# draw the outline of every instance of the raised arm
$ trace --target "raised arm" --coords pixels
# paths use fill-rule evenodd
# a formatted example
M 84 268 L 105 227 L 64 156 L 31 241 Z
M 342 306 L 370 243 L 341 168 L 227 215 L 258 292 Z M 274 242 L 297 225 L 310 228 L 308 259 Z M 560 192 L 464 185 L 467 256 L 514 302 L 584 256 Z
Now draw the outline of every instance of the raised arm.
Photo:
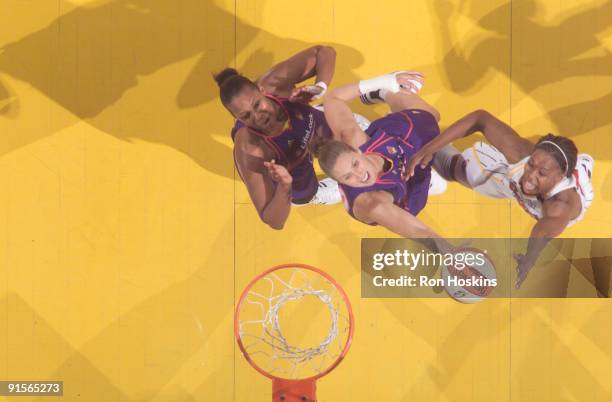
M 496 147 L 507 159 L 511 163 L 515 163 L 527 156 L 531 154 L 534 146 L 531 142 L 523 138 L 512 128 L 484 110 L 477 110 L 469 114 L 452 124 L 443 132 L 424 147 L 412 157 L 409 166 L 409 172 L 412 174 L 416 165 L 426 166 L 433 157 L 434 153 L 446 145 L 457 139 L 462 138 L 477 132 L 482 132 L 489 143 Z
M 234 157 L 238 171 L 247 188 L 250 197 L 262 221 L 274 229 L 281 230 L 290 213 L 291 201 L 291 190 L 292 178 L 285 168 L 270 162 L 273 157 L 269 151 L 246 133 L 239 131 L 236 136 L 236 146 L 234 152 Z M 278 183 L 275 188 L 273 180 Z
M 327 94 L 324 101 L 324 111 L 326 120 L 332 131 L 334 139 L 341 141 L 355 148 L 357 148 L 366 141 L 367 135 L 359 127 L 347 102 L 360 96 L 359 83 L 352 83 L 336 88 Z
M 334 139 L 341 141 L 356 148 L 365 142 L 367 135 L 359 128 L 351 111 L 346 103 L 372 91 L 383 90 L 389 93 L 396 94 L 400 92 L 412 95 L 418 91 L 422 85 L 423 78 L 420 73 L 412 71 L 399 71 L 346 85 L 336 88 L 328 93 L 324 101 L 326 119 L 333 133 Z M 421 101 L 423 108 L 428 110 L 429 105 Z M 437 114 L 436 110 L 432 108 L 432 113 Z M 403 102 L 399 101 L 395 103 L 401 104 Z
M 279 63 L 274 66 L 260 77 L 257 82 L 266 92 L 282 96 L 289 97 L 292 93 L 298 83 L 315 76 L 317 84 L 323 83 L 321 88 L 326 89 L 331 82 L 334 72 L 336 55 L 335 51 L 332 47 L 319 45 L 320 46 L 314 46 L 298 53 L 286 60 Z
M 356 218 L 365 223 L 375 223 L 403 237 L 412 239 L 422 244 L 431 250 L 443 253 L 455 251 L 454 246 L 449 243 L 438 235 L 413 215 L 393 203 L 391 194 L 384 191 L 376 191 L 361 194 L 356 200 L 353 210 Z
M 413 215 L 393 203 L 392 195 L 384 191 L 376 191 L 361 194 L 355 201 L 353 210 L 355 217 L 361 221 L 369 224 L 376 223 L 401 236 L 407 238 L 438 238 L 439 236 Z
M 543 203 L 543 217 L 539 219 L 532 229 L 525 254 L 518 254 L 514 256 L 517 262 L 517 274 L 516 287 L 519 288 L 527 277 L 531 269 L 536 263 L 539 256 L 550 240 L 560 235 L 565 229 L 569 223 L 579 212 L 579 205 L 580 201 L 576 193 L 570 193 L 563 199 L 548 200 Z

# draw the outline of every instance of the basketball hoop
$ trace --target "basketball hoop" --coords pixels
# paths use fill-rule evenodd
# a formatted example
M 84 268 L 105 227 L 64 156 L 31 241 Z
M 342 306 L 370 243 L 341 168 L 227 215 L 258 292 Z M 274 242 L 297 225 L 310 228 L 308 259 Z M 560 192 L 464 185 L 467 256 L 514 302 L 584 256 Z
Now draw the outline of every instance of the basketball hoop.
M 316 268 L 302 264 L 284 264 L 272 268 L 255 277 L 245 288 L 237 304 L 235 314 L 235 334 L 238 345 L 248 362 L 259 372 L 273 381 L 273 402 L 316 402 L 316 381 L 334 369 L 342 360 L 349 350 L 354 330 L 354 319 L 349 299 L 340 285 L 328 274 Z

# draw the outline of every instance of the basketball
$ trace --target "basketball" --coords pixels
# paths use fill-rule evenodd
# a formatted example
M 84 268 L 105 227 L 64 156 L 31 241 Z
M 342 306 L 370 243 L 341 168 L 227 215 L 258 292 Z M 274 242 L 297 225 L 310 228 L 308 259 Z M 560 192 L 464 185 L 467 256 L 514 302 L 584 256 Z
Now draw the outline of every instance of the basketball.
M 462 303 L 471 304 L 479 302 L 488 296 L 495 288 L 497 284 L 497 277 L 495 267 L 490 258 L 487 256 L 486 251 L 474 248 L 460 249 L 453 253 L 453 257 L 450 262 L 444 261 L 442 268 L 442 277 L 444 281 L 444 287 L 449 296 Z

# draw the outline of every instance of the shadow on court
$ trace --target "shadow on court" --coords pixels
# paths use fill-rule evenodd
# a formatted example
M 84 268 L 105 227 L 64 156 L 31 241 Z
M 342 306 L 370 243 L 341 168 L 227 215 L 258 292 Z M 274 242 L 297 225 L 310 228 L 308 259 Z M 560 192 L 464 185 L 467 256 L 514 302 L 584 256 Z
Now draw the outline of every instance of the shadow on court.
M 602 239 L 576 241 L 579 245 L 566 239 L 563 243 L 556 245 L 550 257 L 559 252 L 565 257 L 553 265 L 546 265 L 547 269 L 553 268 L 554 274 L 543 272 L 532 272 L 525 283 L 531 290 L 522 289 L 512 293 L 513 299 L 492 299 L 474 305 L 444 304 L 444 309 L 432 307 L 445 301 L 403 300 L 381 300 L 385 309 L 395 317 L 398 329 L 425 342 L 436 351 L 436 357 L 416 385 L 405 393 L 405 401 L 412 400 L 423 384 L 433 383 L 441 395 L 453 395 L 457 398 L 464 399 L 456 393 L 465 390 L 459 385 L 466 380 L 471 381 L 471 374 L 467 374 L 464 366 L 473 364 L 474 354 L 479 352 L 483 355 L 478 380 L 472 380 L 472 391 L 480 395 L 493 391 L 504 396 L 512 389 L 512 395 L 521 384 L 533 387 L 536 381 L 531 372 L 550 373 L 550 361 L 556 361 L 557 367 L 571 367 L 568 372 L 578 370 L 580 374 L 562 381 L 551 374 L 541 377 L 547 381 L 559 382 L 554 388 L 544 387 L 545 392 L 555 389 L 562 389 L 573 394 L 579 394 L 586 383 L 596 396 L 607 393 L 600 381 L 603 376 L 591 374 L 588 369 L 587 358 L 583 353 L 584 348 L 571 349 L 566 347 L 564 336 L 569 332 L 562 325 L 573 324 L 578 332 L 577 337 L 589 342 L 604 352 L 608 349 L 605 332 L 590 323 L 604 312 L 605 308 L 588 310 L 593 317 L 576 317 L 576 321 L 563 314 L 562 306 L 564 302 L 557 299 L 528 299 L 544 286 L 553 286 L 551 279 L 558 279 L 557 289 L 551 289 L 553 294 L 565 293 L 569 282 L 569 269 L 575 269 L 600 291 L 600 297 L 607 297 L 610 287 L 610 268 L 612 260 L 609 256 L 609 243 Z M 439 332 L 439 322 L 446 322 L 445 328 L 452 328 L 448 334 Z M 589 320 L 589 327 L 581 324 L 582 319 Z M 566 278 L 562 278 L 562 269 L 567 269 Z M 503 272 L 498 264 L 498 277 Z M 515 272 L 507 272 L 513 279 Z M 555 317 L 551 311 L 560 311 Z M 525 317 L 533 322 L 525 323 Z M 532 356 L 540 356 L 534 362 Z M 492 365 L 491 356 L 496 356 Z M 517 316 L 516 305 L 520 307 Z M 551 312 L 544 308 L 549 305 Z M 414 372 L 408 367 L 406 372 Z M 557 322 L 561 317 L 563 324 Z M 441 337 L 445 340 L 437 342 Z
M 11 379 L 64 380 L 64 401 L 86 401 L 90 402 L 167 400 L 185 402 L 209 400 L 232 400 L 234 366 L 233 354 L 234 342 L 230 324 L 233 313 L 233 292 L 219 292 L 219 288 L 227 289 L 233 286 L 233 274 L 231 269 L 224 274 L 211 269 L 232 256 L 232 225 L 230 220 L 220 231 L 216 239 L 210 246 L 211 254 L 192 275 L 171 285 L 134 306 L 82 344 L 74 345 L 67 340 L 17 294 L 10 294 L 0 297 L 0 309 L 9 313 L 0 326 L 3 341 L 11 347 L 0 348 L 0 360 L 7 365 Z M 170 383 L 187 363 L 197 371 L 188 378 L 195 379 L 197 390 L 192 392 Z M 66 325 L 79 326 L 78 322 L 63 320 Z M 66 307 L 72 310 L 82 308 L 73 304 Z M 209 308 L 214 296 L 216 308 Z M 117 279 L 121 281 L 121 273 L 116 269 Z M 47 401 L 46 396 L 34 400 Z M 202 362 L 192 361 L 199 356 Z M 211 356 L 224 356 L 218 360 Z M 115 294 L 117 289 L 107 289 Z
M 443 49 L 451 49 L 443 57 L 441 73 L 451 91 L 463 94 L 476 94 L 483 85 L 502 73 L 525 93 L 541 105 L 546 112 L 542 119 L 549 118 L 563 136 L 575 137 L 612 123 L 612 97 L 608 94 L 595 93 L 593 99 L 559 108 L 557 103 L 559 90 L 563 90 L 563 80 L 580 77 L 586 88 L 600 88 L 600 79 L 608 77 L 612 68 L 612 55 L 597 36 L 608 29 L 612 15 L 612 1 L 596 2 L 591 6 L 581 6 L 556 18 L 553 22 L 543 24 L 536 20 L 537 8 L 536 1 L 508 2 L 481 17 L 476 16 L 480 2 L 466 2 L 457 7 L 446 0 L 438 0 L 432 8 L 438 19 Z M 476 27 L 458 45 L 451 28 L 457 20 L 466 17 L 472 19 Z M 612 151 L 608 149 L 588 149 L 596 159 L 612 159 Z M 518 99 L 510 99 L 514 104 Z
M 122 140 L 139 140 L 167 145 L 183 153 L 207 170 L 218 175 L 233 178 L 233 158 L 227 138 L 233 120 L 222 108 L 218 100 L 218 89 L 210 74 L 235 63 L 236 56 L 246 52 L 250 53 L 244 64 L 236 66 L 254 79 L 282 58 L 315 44 L 274 35 L 247 23 L 210 1 L 184 0 L 173 2 L 162 0 L 137 0 L 133 1 L 104 1 L 76 8 L 65 0 L 53 10 L 71 10 L 40 29 L 12 42 L 0 44 L 0 118 L 15 119 L 38 107 L 30 103 L 7 82 L 6 76 L 25 82 L 69 112 L 67 116 L 53 115 L 35 129 L 25 133 L 6 134 L 0 153 L 4 154 L 40 139 L 83 120 L 97 128 Z M 348 71 L 362 64 L 363 58 L 359 52 L 347 46 L 333 44 Z M 249 47 L 255 41 L 266 44 L 266 48 L 253 50 Z M 154 81 L 149 76 L 153 73 L 159 74 Z M 10 16 L 5 14 L 0 19 L 6 21 Z M 356 80 L 355 74 L 349 72 L 348 76 Z
M 7 327 L 2 332 L 4 339 L 10 347 L 0 348 L 0 360 L 7 364 L 10 369 L 7 380 L 19 378 L 27 379 L 64 381 L 64 395 L 68 394 L 67 390 L 74 387 L 72 376 L 62 377 L 55 377 L 51 374 L 58 362 L 70 356 L 78 375 L 93 389 L 104 389 L 108 399 L 117 400 L 128 400 L 121 390 L 111 383 L 109 379 L 84 356 L 80 353 L 48 322 L 40 314 L 18 295 L 14 293 L 9 293 L 0 298 L 0 310 L 8 312 L 3 321 Z M 29 357 L 35 357 L 35 359 L 24 358 L 24 352 Z M 35 355 L 32 350 L 38 351 Z M 40 400 L 49 399 L 45 397 Z
M 602 194 L 603 199 L 607 200 L 608 201 L 612 201 L 612 172 L 611 172 L 605 177 L 604 182 Z

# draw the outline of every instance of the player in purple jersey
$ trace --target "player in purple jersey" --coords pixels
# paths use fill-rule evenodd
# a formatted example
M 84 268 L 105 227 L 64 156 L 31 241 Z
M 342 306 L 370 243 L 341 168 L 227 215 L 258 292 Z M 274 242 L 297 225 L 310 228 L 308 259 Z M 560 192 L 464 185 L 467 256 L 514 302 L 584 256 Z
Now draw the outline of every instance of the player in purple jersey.
M 331 91 L 325 98 L 325 116 L 334 135 L 334 139 L 317 144 L 316 153 L 322 168 L 328 175 L 338 181 L 344 194 L 345 205 L 351 216 L 367 224 L 378 224 L 406 238 L 438 238 L 436 234 L 414 216 L 426 205 L 431 176 L 431 164 L 421 169 L 411 179 L 407 175 L 407 164 L 413 154 L 439 134 L 438 122 L 439 112 L 415 94 L 422 85 L 422 75 L 412 72 L 400 72 L 343 86 Z M 388 103 L 393 113 L 373 122 L 365 132 L 356 124 L 346 102 L 362 95 L 362 100 L 377 98 Z
M 332 47 L 316 46 L 305 50 L 274 66 L 259 79 L 254 82 L 239 74 L 233 69 L 225 69 L 214 77 L 220 87 L 220 97 L 224 106 L 237 120 L 232 132 L 235 163 L 239 173 L 248 190 L 250 197 L 262 220 L 274 229 L 281 229 L 289 215 L 291 204 L 306 204 L 314 200 L 318 203 L 332 203 L 340 201 L 335 182 L 328 179 L 318 183 L 308 146 L 313 137 L 331 135 L 322 111 L 308 105 L 307 102 L 323 95 L 332 78 L 335 65 L 335 52 Z M 316 75 L 316 84 L 296 88 L 297 84 Z

